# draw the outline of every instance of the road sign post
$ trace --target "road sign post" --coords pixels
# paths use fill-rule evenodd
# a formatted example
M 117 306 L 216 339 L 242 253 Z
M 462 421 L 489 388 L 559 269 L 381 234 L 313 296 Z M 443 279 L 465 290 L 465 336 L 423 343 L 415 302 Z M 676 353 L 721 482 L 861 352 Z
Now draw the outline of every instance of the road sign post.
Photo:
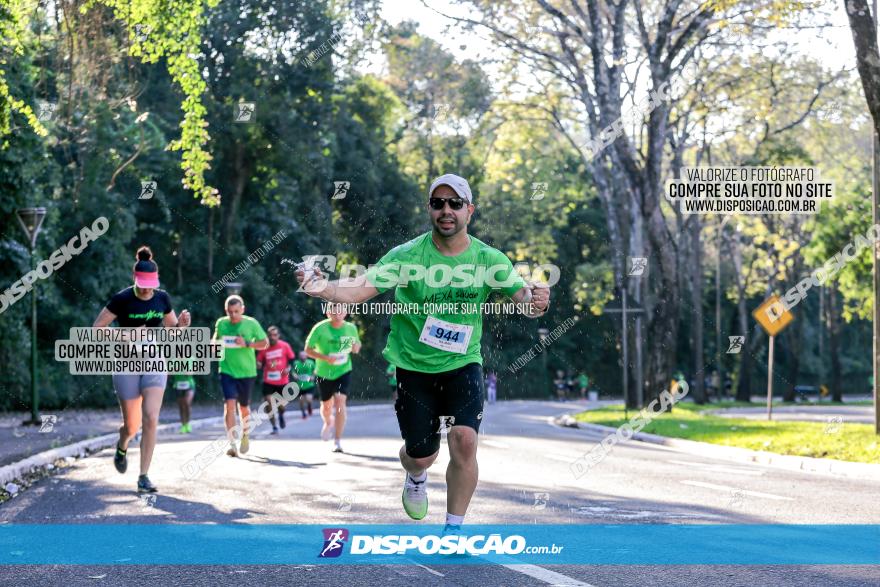
M 775 335 L 769 336 L 768 361 L 768 371 L 767 394 L 767 419 L 772 420 L 772 395 L 773 375 L 774 353 L 774 345 Z
M 753 316 L 767 333 L 769 336 L 768 359 L 767 409 L 767 415 L 768 421 L 772 419 L 773 360 L 775 336 L 794 320 L 794 316 L 784 305 L 778 295 L 773 295 L 752 312 Z
M 31 294 L 31 376 L 30 380 L 31 388 L 31 415 L 29 420 L 22 423 L 25 425 L 40 425 L 38 377 L 37 358 L 37 305 L 38 289 L 33 282 L 33 290 Z M 36 241 L 46 214 L 46 207 L 24 208 L 15 211 L 21 227 L 28 237 L 30 256 L 30 266 L 36 269 L 35 252 Z

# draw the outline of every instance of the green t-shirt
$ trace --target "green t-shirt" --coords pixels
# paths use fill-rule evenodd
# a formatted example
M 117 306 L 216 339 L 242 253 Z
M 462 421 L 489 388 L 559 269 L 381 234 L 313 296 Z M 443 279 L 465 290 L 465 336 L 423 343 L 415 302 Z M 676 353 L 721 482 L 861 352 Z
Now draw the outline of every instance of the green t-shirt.
M 360 343 L 357 327 L 352 322 L 344 322 L 340 328 L 334 328 L 329 318 L 316 324 L 307 337 L 305 346 L 326 355 L 335 355 L 346 360 L 340 364 L 334 364 L 320 359 L 316 360 L 316 375 L 322 378 L 332 380 L 338 378 L 352 370 L 352 363 L 350 355 L 354 343 Z
M 481 364 L 482 313 L 480 308 L 492 291 L 499 291 L 510 297 L 526 285 L 507 256 L 472 236 L 469 248 L 457 256 L 444 256 L 436 249 L 429 232 L 391 250 L 366 272 L 367 280 L 381 292 L 395 286 L 395 301 L 411 309 L 417 304 L 418 312 L 398 312 L 391 317 L 391 330 L 383 355 L 391 364 L 409 370 L 430 373 L 449 371 L 475 362 Z M 401 266 L 433 268 L 425 278 L 408 279 L 406 284 L 395 285 L 398 276 L 415 274 L 410 268 L 401 273 Z M 424 304 L 456 304 L 455 311 L 434 311 L 424 314 Z M 438 271 L 443 264 L 451 269 Z M 425 327 L 430 317 L 432 324 Z
M 192 375 L 186 374 L 171 374 L 171 384 L 173 389 L 180 391 L 195 390 L 195 381 Z
M 389 364 L 388 368 L 386 370 L 386 374 L 388 377 L 388 382 L 390 386 L 396 387 L 397 383 L 396 372 L 396 368 L 393 364 Z
M 219 372 L 238 379 L 257 376 L 256 359 L 256 350 L 248 347 L 238 347 L 233 340 L 240 335 L 247 343 L 251 343 L 268 338 L 266 333 L 256 319 L 245 315 L 237 324 L 233 324 L 228 317 L 222 317 L 217 320 L 213 336 L 214 340 L 224 340 L 225 354 L 223 359 L 219 364 Z
M 578 376 L 578 381 L 579 387 L 584 388 L 588 387 L 589 381 L 589 380 L 587 376 L 583 374 L 582 374 Z
M 294 362 L 293 370 L 296 376 L 296 381 L 300 389 L 304 391 L 312 388 L 315 384 L 314 380 L 315 368 L 316 368 L 314 359 L 309 358 L 304 361 L 296 360 Z

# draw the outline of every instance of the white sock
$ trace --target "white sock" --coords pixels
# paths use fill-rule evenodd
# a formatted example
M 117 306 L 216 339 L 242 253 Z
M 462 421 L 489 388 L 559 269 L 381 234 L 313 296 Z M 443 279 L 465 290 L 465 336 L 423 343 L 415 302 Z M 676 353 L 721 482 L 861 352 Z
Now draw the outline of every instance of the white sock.
M 415 482 L 420 483 L 426 481 L 427 475 L 427 470 L 423 471 L 421 475 L 417 476 L 409 475 L 411 479 Z
M 449 513 L 446 514 L 446 525 L 461 526 L 463 523 L 464 515 L 460 516 Z

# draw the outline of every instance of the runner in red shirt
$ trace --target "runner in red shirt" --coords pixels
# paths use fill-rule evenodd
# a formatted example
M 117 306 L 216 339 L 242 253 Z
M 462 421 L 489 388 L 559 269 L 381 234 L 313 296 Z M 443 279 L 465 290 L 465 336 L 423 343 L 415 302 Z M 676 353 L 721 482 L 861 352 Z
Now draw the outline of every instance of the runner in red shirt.
M 262 369 L 263 373 L 262 383 L 264 400 L 268 402 L 267 409 L 271 406 L 270 397 L 276 392 L 282 395 L 282 390 L 289 382 L 290 367 L 289 362 L 295 358 L 295 354 L 287 342 L 280 340 L 280 332 L 277 326 L 270 326 L 267 330 L 269 346 L 257 354 L 257 367 Z M 282 429 L 286 426 L 284 418 L 284 404 L 278 404 L 278 423 Z M 271 434 L 278 434 L 278 429 L 274 416 L 270 415 L 272 430 Z

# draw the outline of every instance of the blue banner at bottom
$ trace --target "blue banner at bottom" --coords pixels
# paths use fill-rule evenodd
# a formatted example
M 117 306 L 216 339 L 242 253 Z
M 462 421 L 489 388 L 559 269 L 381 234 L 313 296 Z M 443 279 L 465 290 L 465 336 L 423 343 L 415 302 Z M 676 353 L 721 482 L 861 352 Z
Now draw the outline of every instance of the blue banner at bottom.
M 880 525 L 466 525 L 459 534 L 444 534 L 443 526 L 411 525 L 64 525 L 0 525 L 0 564 L 105 565 L 196 565 L 411 564 L 415 563 L 448 564 L 712 565 L 880 565 Z

